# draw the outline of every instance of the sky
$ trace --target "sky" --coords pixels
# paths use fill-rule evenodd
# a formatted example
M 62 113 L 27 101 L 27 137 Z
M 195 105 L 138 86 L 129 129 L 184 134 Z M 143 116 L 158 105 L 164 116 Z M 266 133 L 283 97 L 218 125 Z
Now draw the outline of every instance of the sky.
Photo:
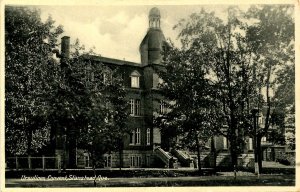
M 78 38 L 81 44 L 85 45 L 86 49 L 95 47 L 94 51 L 102 56 L 140 63 L 139 45 L 147 32 L 148 26 L 148 13 L 152 7 L 158 7 L 161 13 L 161 28 L 166 38 L 169 38 L 178 45 L 180 44 L 176 39 L 178 34 L 178 30 L 173 30 L 174 25 L 178 23 L 181 18 L 186 18 L 191 14 L 199 11 L 203 8 L 208 11 L 215 11 L 216 15 L 220 17 L 226 17 L 225 13 L 226 6 L 222 5 L 138 5 L 133 6 L 119 5 L 80 6 L 53 6 L 37 6 L 41 11 L 41 16 L 43 20 L 47 19 L 49 15 L 56 21 L 56 25 L 63 25 L 64 29 L 64 35 L 70 36 L 72 44 Z

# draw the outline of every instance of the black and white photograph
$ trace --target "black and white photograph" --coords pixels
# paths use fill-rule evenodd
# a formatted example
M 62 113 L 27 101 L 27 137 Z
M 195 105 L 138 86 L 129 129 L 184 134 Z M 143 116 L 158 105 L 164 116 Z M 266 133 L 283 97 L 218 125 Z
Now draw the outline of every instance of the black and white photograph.
M 299 45 L 295 42 L 296 17 L 300 7 L 299 0 L 268 4 L 249 1 L 240 4 L 236 1 L 219 3 L 178 1 L 134 1 L 129 4 L 122 1 L 99 1 L 93 4 L 85 3 L 60 3 L 38 4 L 42 1 L 30 3 L 18 1 L 2 1 L 3 23 L 1 29 L 3 44 L 1 68 L 1 191 L 11 191 L 15 189 L 64 188 L 86 188 L 140 189 L 159 190 L 163 187 L 186 190 L 192 189 L 201 191 L 219 189 L 225 187 L 242 187 L 247 190 L 262 191 L 297 191 L 296 178 L 296 167 L 300 165 L 296 158 L 296 125 L 295 52 Z

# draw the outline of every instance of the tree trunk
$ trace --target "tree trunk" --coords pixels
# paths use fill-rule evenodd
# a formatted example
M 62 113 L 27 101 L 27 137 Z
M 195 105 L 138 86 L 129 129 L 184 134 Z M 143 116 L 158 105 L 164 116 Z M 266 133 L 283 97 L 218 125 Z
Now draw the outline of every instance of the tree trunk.
M 261 138 L 262 138 L 260 134 L 258 134 L 257 137 L 257 154 L 258 170 L 260 174 L 262 170 L 262 159 L 261 144 Z
M 94 187 L 96 187 L 97 186 L 96 179 L 97 178 L 96 173 L 96 169 L 95 171 L 96 166 L 96 162 L 94 152 L 93 150 L 91 155 L 92 157 L 92 164 L 94 176 Z
M 216 168 L 216 154 L 215 143 L 214 136 L 212 136 L 211 141 L 211 151 L 213 160 L 213 164 L 212 166 L 215 170 Z
M 119 139 L 119 167 L 120 171 L 123 166 L 123 146 L 122 139 Z
M 265 124 L 263 129 L 263 133 L 261 133 L 257 134 L 256 148 L 257 154 L 256 152 L 257 158 L 258 168 L 259 174 L 262 170 L 262 157 L 261 146 L 261 142 L 262 134 L 267 134 L 268 132 L 269 127 L 270 123 L 271 105 L 270 95 L 269 90 L 270 92 L 270 79 L 272 67 L 271 64 L 269 64 L 267 73 L 266 86 L 266 90 L 267 108 L 268 106 L 267 111 L 265 117 Z M 260 126 L 256 127 L 259 128 L 259 127 Z
M 67 129 L 69 133 L 67 134 L 69 135 L 68 140 L 69 146 L 68 144 L 69 150 L 69 167 L 72 168 L 76 168 L 76 142 L 77 144 L 76 139 L 76 132 L 74 124 L 72 123 Z
M 30 130 L 27 130 L 27 155 L 31 155 L 32 151 L 32 131 L 29 127 L 28 129 Z
M 57 148 L 57 144 L 56 140 L 57 134 L 57 129 L 58 125 L 53 123 L 54 122 L 51 122 L 50 127 L 50 149 L 48 155 L 53 156 L 55 156 L 55 151 Z
M 237 151 L 237 146 L 235 129 L 231 130 L 233 129 L 229 130 L 232 132 L 229 135 L 230 146 L 231 162 L 231 170 L 235 170 L 234 169 L 237 164 L 237 156 L 238 158 Z
M 237 153 L 235 148 L 237 147 L 233 147 L 232 144 L 230 148 L 231 158 L 231 168 L 230 166 L 231 170 L 235 170 L 234 169 L 237 164 Z
M 196 142 L 197 152 L 198 166 L 198 174 L 201 175 L 202 173 L 201 167 L 201 163 L 200 148 L 199 139 L 197 133 L 196 135 Z

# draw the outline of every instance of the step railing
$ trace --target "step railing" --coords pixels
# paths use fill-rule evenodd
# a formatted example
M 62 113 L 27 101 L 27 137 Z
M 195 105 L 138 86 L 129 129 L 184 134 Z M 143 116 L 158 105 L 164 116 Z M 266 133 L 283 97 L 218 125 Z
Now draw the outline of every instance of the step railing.
M 178 158 L 177 159 L 181 162 L 182 165 L 190 167 L 190 166 L 193 161 L 193 159 L 188 155 L 182 151 L 176 149 L 172 149 L 172 151 L 171 151 L 174 156 Z
M 160 158 L 167 166 L 168 167 L 169 167 L 170 159 L 172 158 L 169 154 L 159 147 L 158 146 L 155 150 L 155 152 L 156 156 Z

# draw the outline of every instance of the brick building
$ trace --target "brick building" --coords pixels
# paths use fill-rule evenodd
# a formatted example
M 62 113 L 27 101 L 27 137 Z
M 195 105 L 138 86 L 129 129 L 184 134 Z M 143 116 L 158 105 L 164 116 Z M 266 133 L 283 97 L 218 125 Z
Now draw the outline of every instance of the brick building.
M 168 166 L 171 156 L 160 148 L 161 142 L 161 136 L 159 128 L 153 127 L 153 115 L 158 113 L 164 109 L 161 96 L 157 87 L 160 81 L 160 79 L 154 69 L 162 67 L 161 62 L 161 52 L 163 47 L 167 45 L 164 35 L 160 27 L 160 11 L 156 8 L 152 8 L 149 13 L 149 28 L 139 47 L 141 58 L 141 63 L 137 63 L 98 56 L 94 56 L 90 55 L 89 58 L 96 62 L 104 64 L 109 70 L 118 67 L 123 73 L 124 84 L 128 92 L 127 97 L 130 107 L 130 116 L 128 121 L 128 125 L 132 131 L 132 133 L 124 138 L 123 163 L 123 167 L 154 167 L 152 166 L 164 167 Z M 91 165 L 88 154 L 78 148 L 76 151 L 77 167 L 90 167 Z M 105 154 L 105 160 L 104 167 L 119 167 L 119 153 L 112 153 L 110 154 Z M 69 37 L 62 37 L 62 55 L 69 55 Z M 64 156 L 66 148 L 64 143 L 57 141 L 60 145 L 56 147 L 56 155 Z M 67 162 L 69 157 L 65 157 Z M 58 138 L 63 138 L 63 136 L 59 136 Z
M 104 64 L 108 70 L 118 67 L 123 73 L 124 84 L 127 90 L 127 98 L 130 105 L 130 115 L 128 121 L 128 125 L 132 131 L 124 139 L 124 149 L 122 153 L 122 167 L 134 168 L 149 167 L 174 167 L 181 166 L 190 167 L 196 165 L 196 155 L 191 152 L 183 150 L 170 150 L 162 148 L 162 142 L 168 140 L 160 132 L 159 128 L 153 126 L 153 122 L 154 116 L 165 111 L 165 107 L 163 103 L 163 98 L 159 92 L 158 85 L 161 80 L 155 70 L 157 68 L 163 68 L 161 52 L 167 44 L 163 33 L 160 27 L 160 11 L 156 8 L 152 8 L 149 13 L 149 27 L 147 32 L 139 47 L 141 59 L 141 63 L 137 63 L 99 56 L 88 56 L 92 61 Z M 205 151 L 201 155 L 203 166 L 212 166 L 213 159 L 216 158 L 216 166 L 226 167 L 230 164 L 229 144 L 226 137 L 222 136 L 215 136 L 213 143 L 216 153 L 213 158 L 209 148 Z M 243 154 L 239 156 L 238 162 L 240 166 L 253 167 L 253 138 L 245 137 L 246 144 Z M 84 150 L 76 149 L 76 167 L 81 168 L 87 168 L 91 167 L 91 162 L 87 153 Z M 119 167 L 119 152 L 113 152 L 104 156 L 104 162 L 103 167 L 108 168 Z M 67 153 L 63 142 L 57 142 L 55 151 L 56 155 L 62 156 Z M 69 54 L 69 37 L 62 37 L 62 55 Z M 67 156 L 66 161 L 69 161 Z M 61 136 L 56 138 L 63 138 Z

